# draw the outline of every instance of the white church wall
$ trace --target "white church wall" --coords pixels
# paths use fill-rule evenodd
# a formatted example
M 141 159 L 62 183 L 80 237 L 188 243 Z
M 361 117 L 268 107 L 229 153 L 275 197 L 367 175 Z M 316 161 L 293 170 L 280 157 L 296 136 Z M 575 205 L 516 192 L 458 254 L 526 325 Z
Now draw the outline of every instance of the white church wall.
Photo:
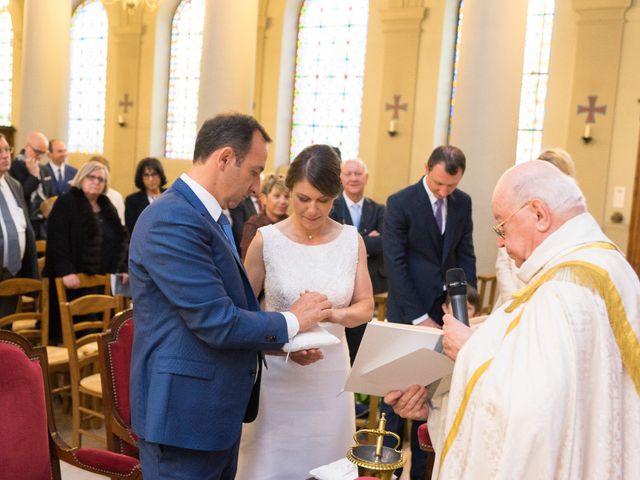
M 640 62 L 638 62 L 638 50 L 640 46 L 640 6 L 637 0 L 627 12 L 622 44 L 622 56 L 613 129 L 609 176 L 607 184 L 607 189 L 603 227 L 606 234 L 625 251 L 627 247 L 629 224 L 631 216 L 631 206 L 636 170 L 636 161 L 639 145 L 640 119 Z M 620 212 L 624 218 L 621 224 L 611 222 L 611 215 L 615 212 Z M 616 200 L 617 196 L 623 197 L 621 203 Z M 619 194 L 620 188 L 624 189 L 624 195 Z
M 450 142 L 462 148 L 467 158 L 467 170 L 460 185 L 461 189 L 471 195 L 473 202 L 474 239 L 479 273 L 494 272 L 496 258 L 495 235 L 490 226 L 495 223 L 491 210 L 491 198 L 494 185 L 504 171 L 515 163 L 516 142 L 527 8 L 527 0 L 517 0 L 506 2 L 499 0 L 486 0 L 482 2 L 466 2 L 464 8 L 464 21 L 462 25 L 459 65 L 459 81 L 455 105 Z

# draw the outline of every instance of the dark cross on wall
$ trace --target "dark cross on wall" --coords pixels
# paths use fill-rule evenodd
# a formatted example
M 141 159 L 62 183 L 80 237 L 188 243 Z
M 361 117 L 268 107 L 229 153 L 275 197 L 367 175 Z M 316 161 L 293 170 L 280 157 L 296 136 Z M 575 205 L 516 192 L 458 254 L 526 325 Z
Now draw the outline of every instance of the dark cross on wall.
M 123 100 L 119 102 L 119 106 L 124 108 L 124 113 L 128 113 L 128 109 L 129 107 L 133 107 L 134 103 L 130 100 L 129 99 L 129 95 L 125 94 Z
M 606 114 L 606 105 L 596 107 L 597 100 L 598 96 L 588 96 L 588 106 L 578 105 L 577 110 L 577 114 L 586 113 L 588 114 L 585 123 L 595 123 L 595 114 L 598 113 L 604 115 Z
M 387 103 L 385 106 L 385 111 L 393 110 L 394 112 L 392 119 L 399 119 L 399 110 L 408 111 L 408 107 L 407 103 L 400 104 L 401 95 L 394 95 L 394 103 L 392 104 Z

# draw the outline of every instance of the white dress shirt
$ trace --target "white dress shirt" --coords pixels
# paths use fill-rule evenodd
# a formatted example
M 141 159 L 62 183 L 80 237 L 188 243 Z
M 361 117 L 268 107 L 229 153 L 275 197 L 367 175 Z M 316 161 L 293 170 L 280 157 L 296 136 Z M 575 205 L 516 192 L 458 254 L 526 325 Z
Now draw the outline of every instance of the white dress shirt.
M 19 241 L 20 259 L 24 258 L 24 254 L 26 247 L 26 226 L 27 226 L 24 212 L 16 200 L 4 176 L 0 177 L 0 192 L 5 198 L 5 200 L 9 209 L 17 231 Z M 7 239 L 6 226 L 4 220 L 0 214 L 0 227 L 2 231 L 3 238 Z M 3 258 L 3 265 L 5 261 Z

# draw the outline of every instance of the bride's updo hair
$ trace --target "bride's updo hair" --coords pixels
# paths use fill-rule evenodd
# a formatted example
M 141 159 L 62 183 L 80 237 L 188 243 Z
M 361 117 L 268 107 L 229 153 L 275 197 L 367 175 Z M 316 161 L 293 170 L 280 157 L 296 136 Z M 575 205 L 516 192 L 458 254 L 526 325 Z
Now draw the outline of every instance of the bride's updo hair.
M 287 174 L 285 183 L 288 189 L 292 191 L 295 184 L 301 181 L 305 180 L 324 195 L 334 198 L 339 195 L 341 188 L 340 174 L 341 172 L 341 162 L 334 148 L 328 145 L 317 144 L 305 148 L 298 154 L 290 165 Z

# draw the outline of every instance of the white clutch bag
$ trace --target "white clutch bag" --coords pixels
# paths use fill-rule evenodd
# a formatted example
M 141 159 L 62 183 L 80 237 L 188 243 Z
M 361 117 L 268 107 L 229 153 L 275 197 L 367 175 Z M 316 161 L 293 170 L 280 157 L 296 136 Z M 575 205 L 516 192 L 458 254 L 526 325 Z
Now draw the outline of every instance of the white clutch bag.
M 283 351 L 289 353 L 308 349 L 325 347 L 341 343 L 340 339 L 330 333 L 320 325 L 316 325 L 313 329 L 297 334 L 290 342 L 285 344 L 282 348 Z

